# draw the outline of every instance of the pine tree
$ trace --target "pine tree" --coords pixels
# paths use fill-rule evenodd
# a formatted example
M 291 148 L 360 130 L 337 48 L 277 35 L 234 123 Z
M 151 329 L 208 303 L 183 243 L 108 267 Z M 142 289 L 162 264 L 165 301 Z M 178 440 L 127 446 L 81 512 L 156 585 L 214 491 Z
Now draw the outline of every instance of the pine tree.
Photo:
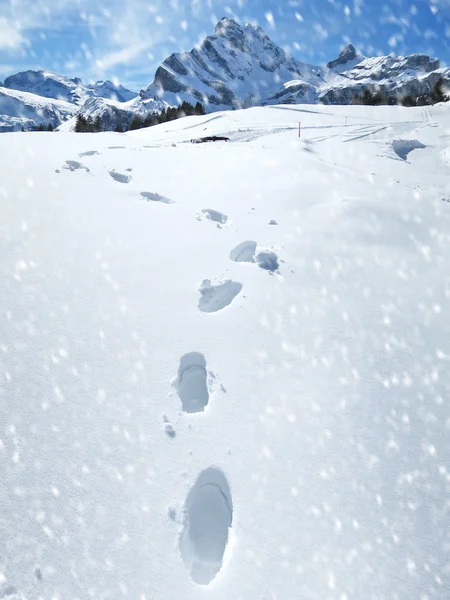
M 54 128 L 52 124 L 50 122 L 47 127 L 47 131 L 51 132 L 54 131 Z
M 139 115 L 135 115 L 132 120 L 130 126 L 130 130 L 136 130 L 142 128 L 143 124 L 143 120 L 142 119 Z
M 86 118 L 81 114 L 80 113 L 77 117 L 75 127 L 75 132 L 87 132 L 88 130 L 88 123 Z
M 205 115 L 205 110 L 203 106 L 200 102 L 197 102 L 195 106 L 195 114 L 198 115 Z
M 87 126 L 87 132 L 95 132 L 94 121 L 92 117 L 93 116 L 88 116 L 86 120 Z
M 99 132 L 103 131 L 103 127 L 102 122 L 100 116 L 97 116 L 94 122 L 94 126 L 93 131 L 95 132 Z
M 37 129 L 39 131 L 45 131 L 45 128 L 43 123 L 40 123 Z
M 115 132 L 122 133 L 123 133 L 123 127 L 121 123 L 120 122 L 116 125 Z

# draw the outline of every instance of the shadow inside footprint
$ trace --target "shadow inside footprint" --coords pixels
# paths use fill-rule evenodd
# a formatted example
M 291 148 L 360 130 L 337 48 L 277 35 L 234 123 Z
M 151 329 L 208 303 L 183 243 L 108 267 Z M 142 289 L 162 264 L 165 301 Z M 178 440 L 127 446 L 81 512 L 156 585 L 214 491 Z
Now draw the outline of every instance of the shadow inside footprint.
M 72 171 L 83 170 L 87 170 L 85 171 L 89 172 L 89 169 L 84 165 L 81 162 L 73 160 L 66 160 L 65 165 L 64 163 L 63 169 L 66 169 Z
M 90 156 L 97 155 L 101 154 L 98 151 L 94 150 L 90 151 L 87 151 L 79 153 L 79 157 Z
M 176 203 L 172 200 L 157 193 L 147 192 L 141 192 L 141 197 L 146 200 L 149 201 L 159 202 L 167 204 L 172 204 Z
M 232 525 L 233 515 L 233 508 L 230 488 L 224 473 L 216 467 L 209 467 L 201 472 L 185 501 L 184 512 L 184 521 L 179 540 L 179 547 L 184 562 L 190 574 L 191 580 L 200 585 L 207 585 L 212 582 L 222 567 L 223 558 L 228 542 L 229 531 Z
M 187 413 L 192 413 L 203 412 L 209 401 L 209 393 L 207 385 L 207 379 L 206 360 L 202 354 L 197 352 L 191 352 L 181 357 L 176 384 L 177 391 L 181 401 L 183 411 Z
M 218 311 L 231 304 L 233 300 L 241 291 L 243 287 L 241 283 L 230 280 L 226 280 L 222 282 L 218 282 L 213 285 L 209 279 L 204 279 L 199 286 L 200 297 L 198 306 L 201 311 L 209 313 Z
M 131 176 L 117 172 L 113 170 L 114 171 L 109 171 L 110 176 L 116 181 L 121 183 L 128 184 L 131 180 Z
M 230 253 L 230 259 L 236 262 L 248 262 L 255 263 L 255 255 L 257 243 L 253 241 L 244 241 L 236 246 Z
M 228 216 L 216 210 L 210 209 L 203 209 L 202 214 L 208 219 L 221 225 L 227 224 L 228 220 Z
M 258 266 L 263 269 L 269 271 L 273 272 L 278 270 L 279 266 L 278 257 L 274 252 L 270 251 L 266 251 L 260 250 L 255 256 L 255 260 Z

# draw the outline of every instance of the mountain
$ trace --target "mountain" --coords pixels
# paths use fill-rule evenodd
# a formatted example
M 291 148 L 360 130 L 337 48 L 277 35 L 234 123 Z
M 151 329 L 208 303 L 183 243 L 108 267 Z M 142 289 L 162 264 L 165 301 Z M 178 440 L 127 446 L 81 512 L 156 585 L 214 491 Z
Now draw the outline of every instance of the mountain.
M 186 101 L 195 105 L 199 100 L 207 112 L 263 105 L 288 104 L 426 104 L 442 101 L 450 84 L 450 69 L 440 69 L 439 60 L 422 54 L 414 54 L 403 57 L 392 55 L 372 58 L 361 55 L 351 43 L 345 46 L 336 58 L 321 66 L 316 66 L 297 60 L 272 41 L 261 27 L 248 24 L 242 26 L 230 18 L 222 18 L 216 26 L 213 34 L 206 37 L 202 44 L 188 52 L 172 54 L 157 68 L 153 82 L 138 94 L 108 80 L 86 85 L 78 78 L 69 78 L 50 71 L 25 71 L 6 78 L 3 89 L 16 90 L 37 95 L 39 106 L 46 106 L 45 98 L 51 100 L 45 113 L 52 123 L 60 124 L 70 120 L 62 128 L 70 130 L 74 127 L 73 115 L 79 112 L 86 117 L 101 118 L 104 128 L 113 129 L 119 124 L 127 126 L 136 114 L 143 116 Z M 15 101 L 9 100 L 7 112 L 1 112 L 9 118 L 3 121 L 3 128 L 31 128 L 41 122 L 27 116 L 36 101 L 18 107 L 19 97 L 9 94 Z M 62 112 L 69 116 L 58 122 L 60 111 L 54 100 L 64 101 L 74 108 Z M 10 118 L 28 119 L 19 123 Z
M 30 130 L 36 128 L 38 124 L 50 125 L 56 127 L 62 122 L 72 117 L 77 112 L 78 107 L 68 102 L 61 100 L 49 99 L 32 93 L 8 89 L 4 87 L 0 87 L 0 132 L 16 131 L 21 129 Z
M 51 71 L 41 70 L 38 71 L 28 70 L 7 77 L 4 82 L 4 87 L 21 91 L 30 92 L 48 98 L 52 98 L 62 100 L 82 106 L 88 97 L 100 97 L 125 102 L 135 98 L 138 94 L 129 90 L 121 85 L 117 85 L 108 80 L 104 81 L 97 81 L 95 84 L 85 85 L 80 78 L 69 78 Z
M 156 98 L 166 100 L 171 106 L 186 100 L 192 103 L 200 100 L 209 112 L 225 109 L 270 104 L 290 104 L 307 103 L 346 104 L 379 98 L 380 103 L 395 103 L 406 98 L 412 103 L 419 101 L 423 103 L 432 102 L 441 97 L 433 93 L 436 85 L 450 86 L 450 73 L 447 69 L 441 70 L 439 60 L 422 54 L 399 57 L 393 55 L 371 58 L 360 55 L 352 44 L 345 46 L 337 58 L 328 62 L 326 66 L 315 66 L 296 60 L 273 42 L 262 28 L 248 24 L 243 26 L 228 18 L 223 18 L 217 25 L 213 35 L 208 36 L 200 46 L 186 53 L 169 55 L 157 70 L 153 82 L 139 94 L 141 99 Z
M 154 99 L 142 100 L 141 98 L 133 99 L 127 102 L 120 102 L 115 100 L 102 97 L 93 97 L 88 99 L 77 113 L 81 113 L 85 118 L 100 119 L 104 130 L 114 130 L 119 124 L 124 128 L 129 128 L 133 118 L 137 115 L 144 117 L 149 113 L 160 113 L 162 109 L 169 106 L 165 101 L 158 99 Z M 59 129 L 62 131 L 75 131 L 76 117 L 75 115 L 70 119 L 60 125 Z
M 392 55 L 372 58 L 357 57 L 357 63 L 349 61 L 347 70 L 340 70 L 339 75 L 335 77 L 328 77 L 329 85 L 324 87 L 320 92 L 318 98 L 320 102 L 327 104 L 351 104 L 366 93 L 382 95 L 387 103 L 395 104 L 407 97 L 427 99 L 441 80 L 445 86 L 450 84 L 450 69 L 441 69 L 439 60 L 422 54 L 415 54 L 404 57 L 400 57 Z
M 357 53 L 357 52 L 353 45 L 349 44 L 343 48 L 337 58 L 327 63 L 327 68 L 336 72 L 342 72 L 347 70 L 363 61 L 365 57 Z
M 120 85 L 108 80 L 85 85 L 80 78 L 71 78 L 49 71 L 43 70 L 35 71 L 29 70 L 9 76 L 5 79 L 1 93 L 0 108 L 0 130 L 5 131 L 20 129 L 33 129 L 42 122 L 46 124 L 51 123 L 55 128 L 80 111 L 89 110 L 93 111 L 100 106 L 109 107 L 110 113 L 116 115 L 116 120 L 125 116 L 125 121 L 132 119 L 135 109 L 115 108 L 117 104 L 125 103 L 133 100 L 138 94 Z
M 115 84 L 109 80 L 104 81 L 98 81 L 94 84 L 88 85 L 85 89 L 92 91 L 92 95 L 96 97 L 103 98 L 120 102 L 127 102 L 137 97 L 138 94 L 126 88 L 119 84 Z
M 81 104 L 87 94 L 86 89 L 79 78 L 71 79 L 50 71 L 39 70 L 39 71 L 28 70 L 10 76 L 6 78 L 3 84 L 5 88 L 36 94 L 43 97 L 61 100 L 75 104 Z
M 243 27 L 231 19 L 223 18 L 218 23 L 213 34 L 207 37 L 200 47 L 183 54 L 173 54 L 167 58 L 157 70 L 153 83 L 141 91 L 141 99 L 162 98 L 172 105 L 177 105 L 184 101 L 195 103 L 200 100 L 209 111 L 237 107 L 246 107 L 265 103 L 275 94 L 280 85 L 288 81 L 299 80 L 307 84 L 317 87 L 324 83 L 325 69 L 298 61 L 289 55 L 272 41 L 262 28 L 248 24 Z

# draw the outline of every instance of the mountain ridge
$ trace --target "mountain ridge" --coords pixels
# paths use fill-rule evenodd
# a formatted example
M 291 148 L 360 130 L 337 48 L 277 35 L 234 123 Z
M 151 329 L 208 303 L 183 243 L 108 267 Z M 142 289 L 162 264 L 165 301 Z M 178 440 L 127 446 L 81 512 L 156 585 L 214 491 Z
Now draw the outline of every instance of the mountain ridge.
M 193 104 L 200 101 L 208 112 L 275 104 L 345 104 L 374 102 L 387 104 L 404 103 L 428 103 L 444 99 L 443 86 L 450 89 L 450 69 L 441 68 L 439 60 L 423 54 L 412 54 L 404 57 L 392 55 L 365 58 L 352 44 L 346 45 L 337 57 L 324 65 L 314 65 L 298 60 L 276 44 L 260 26 L 249 24 L 242 25 L 224 16 L 216 25 L 213 33 L 188 52 L 174 53 L 167 57 L 156 70 L 153 81 L 138 94 L 110 81 L 86 85 L 78 78 L 69 78 L 50 71 L 26 71 L 9 76 L 0 89 L 4 99 L 12 89 L 37 95 L 36 105 L 40 106 L 43 98 L 62 100 L 75 107 L 64 114 L 72 120 L 65 129 L 73 129 L 75 116 L 79 111 L 83 116 L 103 119 L 107 128 L 114 128 L 118 123 L 129 124 L 135 115 L 144 116 L 186 102 Z M 14 108 L 4 100 L 0 108 L 0 130 L 13 130 L 30 126 L 30 109 L 21 111 L 16 101 Z M 45 115 L 48 123 L 56 124 L 61 115 L 50 106 Z M 40 107 L 36 112 L 36 125 L 43 112 Z M 27 113 L 26 122 L 20 123 L 23 112 Z

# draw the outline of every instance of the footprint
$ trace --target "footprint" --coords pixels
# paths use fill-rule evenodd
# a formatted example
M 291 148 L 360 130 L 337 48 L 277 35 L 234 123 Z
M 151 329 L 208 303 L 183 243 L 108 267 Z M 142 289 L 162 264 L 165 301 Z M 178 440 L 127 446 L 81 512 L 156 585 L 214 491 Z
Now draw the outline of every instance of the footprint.
M 17 590 L 14 586 L 7 584 L 2 584 L 4 585 L 0 585 L 0 599 L 11 600 L 24 600 L 23 596 L 17 592 Z
M 141 197 L 146 200 L 149 201 L 161 202 L 167 204 L 172 204 L 176 203 L 172 200 L 157 193 L 147 192 L 141 192 Z
M 182 404 L 182 410 L 187 413 L 192 413 L 203 412 L 209 401 L 209 393 L 207 383 L 207 379 L 206 360 L 202 354 L 197 352 L 191 352 L 181 357 L 178 372 L 178 376 L 175 385 Z
M 263 269 L 269 271 L 273 272 L 278 270 L 279 266 L 278 257 L 275 252 L 271 251 L 261 250 L 255 255 L 255 260 L 258 266 Z
M 270 220 L 268 224 L 271 225 L 278 225 L 277 221 L 272 219 L 273 220 Z
M 244 241 L 236 246 L 230 253 L 230 259 L 236 262 L 248 262 L 255 263 L 255 255 L 257 243 L 253 241 Z
M 212 582 L 221 569 L 224 555 L 228 541 L 229 531 L 232 525 L 233 509 L 230 488 L 224 473 L 216 467 L 209 467 L 201 472 L 185 501 L 183 526 L 179 540 L 180 553 L 193 581 L 200 585 L 207 585 Z
M 204 217 L 219 224 L 219 225 L 223 225 L 228 223 L 228 217 L 224 214 L 218 211 L 211 209 L 203 209 L 201 213 L 205 216 Z
M 116 181 L 121 183 L 125 183 L 127 184 L 131 181 L 131 177 L 132 176 L 119 173 L 113 170 L 109 172 L 110 176 Z
M 123 146 L 112 146 L 108 147 L 108 149 L 124 149 L 127 147 Z
M 95 150 L 90 150 L 92 151 L 87 151 L 79 153 L 78 157 L 90 156 L 97 155 L 101 154 L 99 152 Z
M 175 438 L 176 436 L 176 431 L 166 415 L 163 415 L 164 429 L 165 433 L 171 438 Z
M 85 170 L 89 172 L 89 170 L 86 166 L 79 162 L 74 160 L 66 160 L 65 163 L 62 168 L 65 169 L 72 171 L 81 170 Z
M 231 304 L 234 298 L 239 294 L 243 287 L 241 283 L 230 280 L 219 281 L 213 285 L 209 279 L 204 279 L 199 286 L 200 297 L 198 306 L 201 311 L 209 313 L 218 311 Z

